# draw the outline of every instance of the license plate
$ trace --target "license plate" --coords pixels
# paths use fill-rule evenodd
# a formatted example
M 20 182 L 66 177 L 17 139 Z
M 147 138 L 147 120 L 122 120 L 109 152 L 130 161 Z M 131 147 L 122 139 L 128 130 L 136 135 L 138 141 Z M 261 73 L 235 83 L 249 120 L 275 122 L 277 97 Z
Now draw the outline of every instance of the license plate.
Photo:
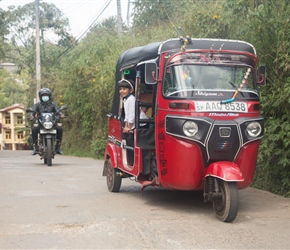
M 198 101 L 194 103 L 196 112 L 230 112 L 243 113 L 247 113 L 248 111 L 247 103 L 239 102 L 234 102 L 222 104 L 219 102 L 207 101 L 209 102 L 200 101 Z
M 40 134 L 56 134 L 56 130 L 54 129 L 52 130 L 40 130 Z

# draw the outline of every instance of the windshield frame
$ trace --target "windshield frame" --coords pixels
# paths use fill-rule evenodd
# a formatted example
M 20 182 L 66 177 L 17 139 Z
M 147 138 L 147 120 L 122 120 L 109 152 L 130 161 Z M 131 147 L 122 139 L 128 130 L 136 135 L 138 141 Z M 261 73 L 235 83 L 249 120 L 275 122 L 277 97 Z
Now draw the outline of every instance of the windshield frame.
M 179 92 L 192 92 L 196 91 L 217 92 L 228 92 L 233 93 L 238 89 L 243 92 L 251 92 L 255 95 L 259 95 L 259 89 L 256 83 L 255 78 L 254 58 L 244 54 L 240 55 L 232 54 L 212 54 L 210 58 L 208 54 L 196 53 L 197 52 L 190 53 L 178 53 L 166 56 L 167 61 L 166 61 L 163 78 L 162 94 L 164 98 L 185 99 L 192 99 L 193 93 L 189 94 L 176 94 Z M 224 79 L 232 79 L 230 80 L 224 80 L 223 87 L 220 83 L 211 88 L 209 87 L 199 86 L 199 80 L 197 80 L 198 70 L 200 70 L 200 77 L 208 78 L 216 82 L 221 81 L 220 77 L 224 74 Z M 166 85 L 168 88 L 168 72 L 170 75 L 170 81 L 169 86 L 171 83 L 172 90 L 166 90 Z M 191 87 L 186 86 L 186 81 L 189 80 L 194 82 Z M 247 81 L 243 81 L 246 71 L 250 71 L 247 75 Z M 174 84 L 178 87 L 173 92 L 174 85 L 171 81 L 178 81 Z M 229 78 L 229 73 L 232 72 L 233 76 Z M 184 81 L 181 80 L 181 75 Z M 214 74 L 218 75 L 216 78 Z M 186 67 L 188 70 L 186 73 Z M 195 75 L 193 77 L 193 71 Z M 189 82 L 187 82 L 190 86 Z

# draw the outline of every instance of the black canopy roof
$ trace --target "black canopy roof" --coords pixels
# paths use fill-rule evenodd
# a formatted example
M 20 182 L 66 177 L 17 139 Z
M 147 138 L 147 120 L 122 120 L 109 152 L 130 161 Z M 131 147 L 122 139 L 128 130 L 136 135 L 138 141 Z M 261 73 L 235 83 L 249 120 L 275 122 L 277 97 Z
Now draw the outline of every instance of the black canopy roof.
M 137 47 L 129 49 L 122 53 L 119 58 L 116 65 L 116 70 L 117 72 L 126 68 L 132 67 L 136 66 L 139 62 L 143 61 L 157 58 L 162 52 L 174 50 L 179 51 L 183 43 L 180 39 L 176 38 L 177 39 L 172 39 L 162 42 L 156 42 L 148 44 L 144 46 Z M 203 39 L 191 39 L 191 42 L 187 44 L 186 49 L 192 49 L 190 50 L 199 49 L 209 49 L 211 48 L 215 50 L 221 49 L 224 50 L 231 50 L 236 51 L 247 52 L 256 55 L 255 47 L 247 42 L 235 40 L 213 39 Z

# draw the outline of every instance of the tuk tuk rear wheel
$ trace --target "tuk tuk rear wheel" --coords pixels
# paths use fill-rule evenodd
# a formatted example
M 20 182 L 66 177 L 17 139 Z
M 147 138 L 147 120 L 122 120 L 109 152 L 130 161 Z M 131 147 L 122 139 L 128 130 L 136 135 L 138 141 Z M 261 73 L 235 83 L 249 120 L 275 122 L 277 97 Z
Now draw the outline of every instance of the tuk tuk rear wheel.
M 220 194 L 220 196 L 213 199 L 213 207 L 216 215 L 219 219 L 220 220 L 224 222 L 229 222 L 233 221 L 236 217 L 238 212 L 238 190 L 237 186 L 235 182 L 226 182 L 222 180 L 218 179 L 220 180 L 217 180 Z
M 107 173 L 106 177 L 108 190 L 111 192 L 119 192 L 121 186 L 122 178 L 121 176 L 116 173 L 118 172 L 116 168 L 113 168 L 113 167 L 111 163 L 111 159 L 109 159 L 107 165 Z

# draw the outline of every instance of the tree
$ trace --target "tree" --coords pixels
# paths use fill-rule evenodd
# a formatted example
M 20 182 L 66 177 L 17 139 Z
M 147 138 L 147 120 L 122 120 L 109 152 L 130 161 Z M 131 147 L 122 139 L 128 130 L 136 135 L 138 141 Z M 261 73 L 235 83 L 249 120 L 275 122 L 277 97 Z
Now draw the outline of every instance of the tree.
M 159 27 L 164 26 L 172 27 L 173 25 L 180 26 L 183 21 L 188 15 L 192 5 L 192 0 L 181 0 L 177 1 L 159 0 L 160 1 L 152 0 L 137 0 L 133 2 L 133 29 L 137 31 L 138 30 L 143 30 L 147 28 L 152 28 L 155 26 Z
M 50 42 L 58 45 L 65 46 L 70 45 L 71 36 L 68 32 L 69 27 L 69 23 L 67 18 L 63 14 L 54 4 L 50 3 L 51 4 L 42 2 L 39 6 L 39 17 L 40 29 L 41 37 L 42 41 Z M 11 6 L 8 7 L 9 11 L 9 18 L 10 20 L 9 25 L 11 40 L 15 45 L 21 45 L 25 47 L 25 48 L 29 48 L 34 39 L 35 35 L 35 3 L 33 2 L 19 7 Z
M 18 67 L 18 72 L 19 74 L 23 72 L 30 76 L 29 86 L 31 91 L 29 96 L 33 100 L 35 93 L 35 57 L 35 3 L 31 3 L 17 7 L 9 5 L 7 14 L 9 19 L 10 40 L 9 49 L 6 53 L 6 60 L 15 63 Z M 54 4 L 42 3 L 40 5 L 40 18 L 41 50 L 42 82 L 49 88 L 53 81 L 50 72 L 52 67 L 59 63 L 59 56 L 62 52 L 75 43 L 75 39 L 68 33 L 69 27 L 68 20 Z
M 253 41 L 260 56 L 261 63 L 267 67 L 267 85 L 262 90 L 262 113 L 265 118 L 265 135 L 261 143 L 257 173 L 255 180 L 256 186 L 270 191 L 290 197 L 290 129 L 289 125 L 290 121 L 290 78 L 289 74 L 290 66 L 290 22 L 289 18 L 290 14 L 290 2 L 286 0 L 280 0 L 278 5 L 277 1 L 269 0 L 259 6 L 251 13 L 252 17 L 252 21 L 249 25 Z
M 93 27 L 86 37 L 80 41 L 78 45 L 72 50 L 68 51 L 61 59 L 61 68 L 54 68 L 54 72 L 58 71 L 57 75 L 62 83 L 56 90 L 58 94 L 63 96 L 64 103 L 69 107 L 69 115 L 65 125 L 65 131 L 70 131 L 64 134 L 64 145 L 67 151 L 73 154 L 100 157 L 102 156 L 107 138 L 107 119 L 106 114 L 110 111 L 114 85 L 114 79 L 116 59 L 123 49 L 123 45 L 127 45 L 126 41 L 130 38 L 126 38 L 123 42 L 119 37 L 116 29 L 110 29 L 107 27 L 114 27 L 114 21 L 110 18 L 99 25 Z
M 9 33 L 8 29 L 7 12 L 0 8 L 0 56 L 3 57 L 5 56 L 5 52 L 6 42 L 5 36 Z M 1 3 L 1 0 L 0 1 Z
M 20 103 L 24 104 L 27 102 L 27 98 L 23 93 L 27 90 L 25 85 L 21 80 L 17 79 L 12 75 L 14 74 L 9 73 L 4 69 L 0 69 L 0 109 L 3 108 L 10 106 L 16 103 Z
M 17 7 L 11 6 L 8 7 L 9 13 L 10 44 L 11 42 L 10 51 L 7 55 L 8 60 L 17 64 L 20 71 L 26 67 L 32 75 L 34 75 L 35 51 L 35 6 L 33 2 L 25 5 Z M 52 44 L 57 45 L 61 50 L 71 46 L 75 41 L 72 36 L 71 37 L 67 30 L 69 30 L 68 19 L 64 17 L 61 11 L 53 4 L 41 3 L 40 6 L 40 24 L 42 63 L 44 67 L 47 62 L 43 57 L 46 59 L 50 59 L 53 57 L 45 57 L 46 53 L 46 45 Z M 51 66 L 50 62 L 47 66 Z

